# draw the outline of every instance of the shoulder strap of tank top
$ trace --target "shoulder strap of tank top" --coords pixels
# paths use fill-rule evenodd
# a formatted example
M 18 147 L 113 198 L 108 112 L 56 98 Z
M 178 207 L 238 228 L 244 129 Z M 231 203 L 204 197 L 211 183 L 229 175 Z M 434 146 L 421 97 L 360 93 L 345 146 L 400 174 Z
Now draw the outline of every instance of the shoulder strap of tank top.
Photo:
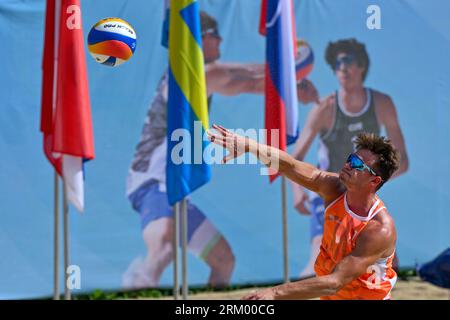
M 372 89 L 368 88 L 367 90 L 368 90 L 370 98 L 370 104 L 368 110 L 369 111 L 373 112 L 374 114 L 375 112 L 375 107 L 374 94 Z
M 321 134 L 321 138 L 323 141 L 327 139 L 327 138 L 335 128 L 338 118 L 339 109 L 338 102 L 337 94 L 338 96 L 338 91 L 335 92 L 335 97 L 333 107 L 332 121 L 332 125 L 330 127 L 325 133 Z

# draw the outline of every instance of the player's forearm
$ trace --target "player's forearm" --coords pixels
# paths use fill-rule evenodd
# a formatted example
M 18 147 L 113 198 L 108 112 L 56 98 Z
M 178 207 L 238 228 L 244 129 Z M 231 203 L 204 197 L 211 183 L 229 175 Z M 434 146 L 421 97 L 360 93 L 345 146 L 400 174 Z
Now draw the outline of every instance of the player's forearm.
M 246 73 L 246 76 L 254 78 L 261 77 L 261 76 L 264 77 L 265 71 L 265 65 L 263 64 L 248 64 L 250 65 L 246 65 L 244 69 Z
M 274 147 L 258 143 L 253 140 L 249 140 L 248 143 L 247 150 L 254 155 L 264 164 L 270 168 L 280 173 L 280 174 L 312 191 L 318 191 L 318 180 L 320 173 L 318 169 L 310 164 L 295 159 L 287 153 Z
M 224 65 L 226 66 L 229 73 L 233 78 L 245 78 L 249 79 L 253 78 L 264 77 L 265 71 L 265 65 L 263 64 L 227 64 L 229 65 Z
M 242 93 L 264 93 L 265 78 L 264 74 L 265 66 L 261 64 L 254 64 L 252 65 L 243 65 L 242 67 L 231 70 L 231 77 L 230 84 L 234 84 L 239 89 L 234 91 L 239 91 Z
M 240 78 L 236 78 L 230 79 L 230 81 L 218 89 L 217 92 L 223 95 L 228 96 L 234 96 L 238 94 L 247 93 L 261 94 L 264 93 L 264 77 L 256 78 L 247 78 L 244 77 Z
M 265 89 L 265 82 L 264 77 L 260 77 L 252 80 L 250 84 L 250 88 L 249 92 L 257 94 L 263 94 Z
M 336 281 L 334 277 L 330 276 L 325 276 L 321 277 L 316 277 L 299 281 L 289 283 L 280 285 L 272 289 L 274 294 L 274 299 L 278 300 L 305 299 L 310 299 L 325 296 L 333 295 L 340 289 L 340 284 Z

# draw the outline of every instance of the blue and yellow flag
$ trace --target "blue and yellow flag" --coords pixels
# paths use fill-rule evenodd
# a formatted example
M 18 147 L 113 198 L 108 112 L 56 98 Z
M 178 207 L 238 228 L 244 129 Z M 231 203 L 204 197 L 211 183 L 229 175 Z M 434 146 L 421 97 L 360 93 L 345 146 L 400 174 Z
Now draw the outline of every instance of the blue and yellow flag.
M 169 45 L 169 77 L 167 126 L 167 163 L 166 172 L 168 201 L 172 205 L 181 200 L 186 196 L 209 181 L 211 176 L 210 167 L 203 159 L 203 151 L 209 142 L 202 137 L 209 126 L 204 68 L 204 62 L 202 48 L 199 9 L 198 2 L 194 0 L 172 0 L 170 4 Z

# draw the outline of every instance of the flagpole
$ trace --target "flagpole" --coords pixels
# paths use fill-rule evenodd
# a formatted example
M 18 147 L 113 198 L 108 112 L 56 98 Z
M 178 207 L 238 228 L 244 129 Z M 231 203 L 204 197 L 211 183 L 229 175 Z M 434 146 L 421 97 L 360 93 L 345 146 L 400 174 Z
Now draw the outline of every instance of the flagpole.
M 59 178 L 58 174 L 56 170 L 54 170 L 54 277 L 53 300 L 60 300 L 59 289 Z
M 67 192 L 65 182 L 63 181 L 63 222 L 64 226 L 63 227 L 64 249 L 64 279 L 65 281 L 64 286 L 65 300 L 71 300 L 71 293 L 68 287 L 68 274 L 67 272 L 69 264 L 69 234 L 68 236 L 69 230 L 69 223 L 68 218 L 69 210 L 67 198 Z
M 290 282 L 289 276 L 288 257 L 288 240 L 287 219 L 287 215 L 286 194 L 286 180 L 284 176 L 282 176 L 282 210 L 282 217 L 283 239 L 283 251 L 284 273 L 284 282 L 286 283 Z
M 174 300 L 179 300 L 179 279 L 178 274 L 179 270 L 178 259 L 179 237 L 179 229 L 180 225 L 179 221 L 180 213 L 180 204 L 181 203 L 177 202 L 174 207 L 175 212 L 174 213 L 174 219 L 173 252 L 173 262 L 174 266 L 173 267 L 174 271 L 173 275 L 174 277 L 173 292 Z
M 188 296 L 187 272 L 187 207 L 186 198 L 183 198 L 181 202 L 181 225 L 182 247 L 182 295 L 184 300 L 187 300 Z

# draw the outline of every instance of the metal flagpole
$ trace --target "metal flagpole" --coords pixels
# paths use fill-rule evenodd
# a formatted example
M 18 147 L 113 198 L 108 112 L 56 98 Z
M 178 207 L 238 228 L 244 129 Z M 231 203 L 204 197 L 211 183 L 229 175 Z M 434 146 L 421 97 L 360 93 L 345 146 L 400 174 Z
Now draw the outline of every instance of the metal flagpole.
M 174 272 L 173 276 L 174 276 L 173 292 L 174 300 L 179 300 L 179 284 L 178 269 L 179 271 L 178 263 L 178 259 L 179 237 L 179 228 L 180 206 L 180 202 L 176 202 L 174 208 L 175 212 L 174 213 L 174 233 L 173 238 L 174 236 L 173 243 L 173 261 L 174 267 L 173 265 Z
M 187 272 L 187 205 L 186 200 L 184 197 L 181 203 L 181 226 L 182 248 L 182 296 L 184 300 L 187 300 L 188 296 Z
M 59 199 L 60 193 L 59 182 L 59 178 L 58 174 L 56 170 L 54 170 L 54 216 L 55 214 L 54 221 L 54 300 L 60 300 L 59 283 L 59 231 L 60 227 L 59 224 L 60 206 Z M 54 59 L 53 63 L 54 67 L 53 74 L 53 81 L 52 104 L 54 110 L 56 106 L 57 92 L 57 79 L 58 61 L 57 63 L 59 52 L 58 53 L 59 44 L 59 37 L 60 15 L 61 1 L 55 1 L 55 7 L 54 26 L 55 26 L 53 38 L 54 40 Z
M 58 174 L 56 170 L 54 170 L 54 279 L 53 300 L 60 300 L 59 289 L 59 178 Z
M 63 227 L 64 249 L 64 279 L 65 281 L 64 286 L 65 300 L 71 300 L 71 293 L 68 287 L 68 274 L 67 272 L 69 264 L 69 237 L 68 232 L 69 234 L 69 216 L 68 218 L 69 210 L 67 198 L 67 192 L 64 180 L 63 181 L 63 222 L 64 226 Z
M 282 212 L 283 244 L 283 250 L 284 272 L 284 282 L 286 283 L 290 281 L 289 278 L 288 257 L 288 240 L 287 219 L 287 215 L 286 194 L 286 181 L 285 177 L 281 177 L 282 179 Z

